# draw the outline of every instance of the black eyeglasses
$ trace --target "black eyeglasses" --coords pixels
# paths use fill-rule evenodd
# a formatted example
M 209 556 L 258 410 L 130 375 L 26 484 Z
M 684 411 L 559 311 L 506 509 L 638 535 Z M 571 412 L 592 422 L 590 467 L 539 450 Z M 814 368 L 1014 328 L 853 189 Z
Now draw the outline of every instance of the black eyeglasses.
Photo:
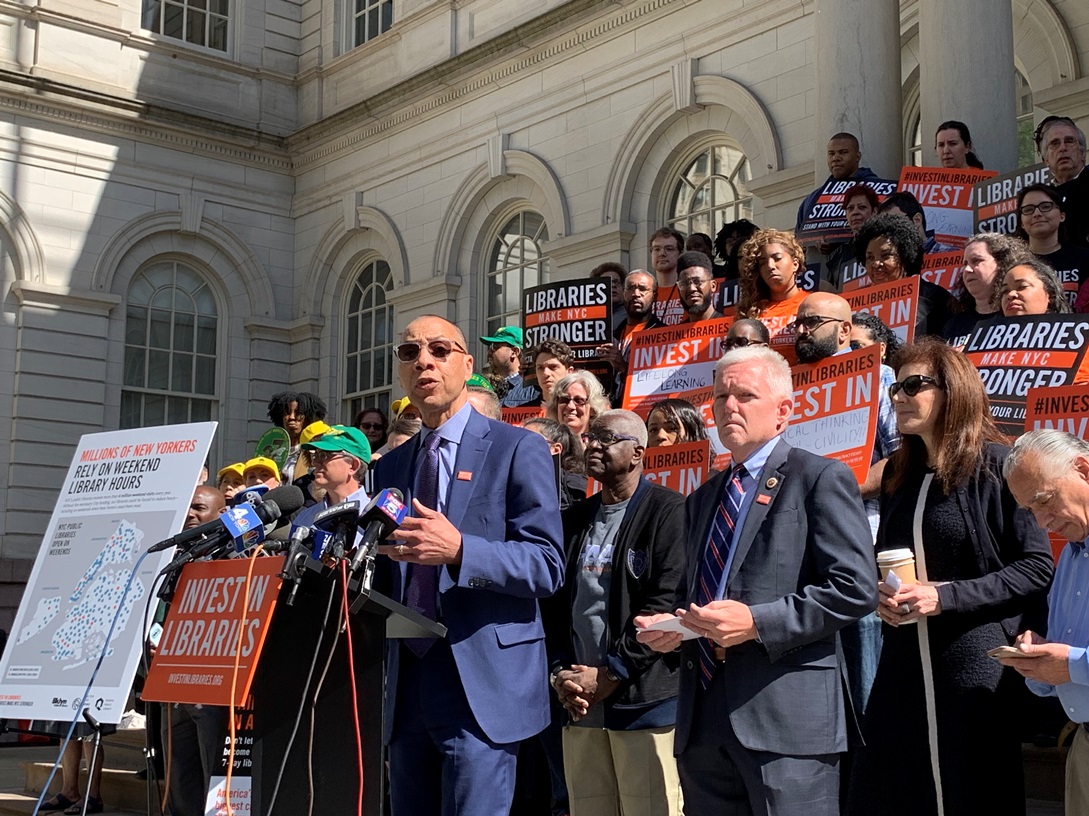
M 1048 213 L 1054 210 L 1058 205 L 1053 201 L 1048 200 L 1035 204 L 1030 204 L 1022 205 L 1019 210 L 1020 214 L 1024 217 L 1031 216 L 1036 209 L 1042 214 Z
M 938 381 L 931 377 L 923 375 L 912 375 L 907 377 L 902 381 L 898 381 L 891 384 L 888 389 L 890 398 L 895 397 L 901 390 L 909 397 L 916 397 L 924 385 L 931 385 L 939 387 Z
M 729 350 L 736 348 L 742 348 L 752 346 L 768 346 L 768 343 L 758 340 L 754 340 L 744 337 L 727 337 L 723 344 L 724 349 Z
M 711 282 L 714 278 L 693 277 L 679 278 L 677 284 L 678 288 L 697 288 Z
M 628 441 L 638 443 L 638 439 L 630 435 L 616 434 L 608 431 L 602 432 L 592 431 L 583 435 L 584 444 L 588 445 L 594 442 L 604 448 L 609 447 L 623 441 Z
M 828 322 L 845 322 L 838 318 L 818 315 L 810 315 L 803 318 L 800 318 L 795 321 L 795 328 L 802 327 L 809 331 L 813 331 Z
M 453 352 L 468 353 L 465 349 L 455 342 L 443 339 L 427 341 L 426 347 L 431 357 L 439 361 L 445 361 Z M 403 362 L 416 362 L 424 345 L 419 342 L 403 342 L 397 346 L 395 350 L 398 359 Z
M 585 406 L 589 401 L 587 398 L 579 396 L 572 396 L 564 394 L 566 395 L 557 396 L 557 403 L 561 405 L 572 403 L 579 407 Z

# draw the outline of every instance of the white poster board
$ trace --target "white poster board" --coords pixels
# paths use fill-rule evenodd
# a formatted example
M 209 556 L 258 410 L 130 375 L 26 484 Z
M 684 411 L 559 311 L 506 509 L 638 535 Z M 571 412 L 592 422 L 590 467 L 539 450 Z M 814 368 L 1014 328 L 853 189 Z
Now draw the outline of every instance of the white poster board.
M 99 722 L 116 723 L 121 719 L 140 658 L 145 632 L 138 631 L 156 574 L 172 559 L 174 547 L 150 556 L 138 566 L 127 595 L 124 590 L 140 556 L 152 545 L 181 529 L 217 424 L 206 422 L 83 435 L 72 459 L 21 602 L 0 667 L 0 718 L 70 721 L 85 706 Z M 87 687 L 120 604 L 120 611 L 100 670 L 89 693 Z

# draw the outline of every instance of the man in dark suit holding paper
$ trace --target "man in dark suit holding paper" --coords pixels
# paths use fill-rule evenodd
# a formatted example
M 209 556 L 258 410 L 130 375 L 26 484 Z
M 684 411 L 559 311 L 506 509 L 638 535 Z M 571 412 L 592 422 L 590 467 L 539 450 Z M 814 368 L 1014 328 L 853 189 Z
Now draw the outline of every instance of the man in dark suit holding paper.
M 507 816 L 512 801 L 518 742 L 542 731 L 549 718 L 544 632 L 536 599 L 552 595 L 561 584 L 563 571 L 562 529 L 555 483 L 541 474 L 552 474 L 553 463 L 542 436 L 482 417 L 467 402 L 466 382 L 474 370 L 462 331 L 443 318 L 427 315 L 409 323 L 396 350 L 400 385 L 421 414 L 423 425 L 415 440 L 382 457 L 375 471 L 375 489 L 398 487 L 412 513 L 379 551 L 394 560 L 391 597 L 448 627 L 446 639 L 389 641 L 384 733 L 388 746 L 393 816 L 420 814 Z
M 733 467 L 711 479 L 688 499 L 686 508 L 687 574 L 679 589 L 677 616 L 696 637 L 683 645 L 675 745 L 686 809 L 694 813 L 756 814 L 760 816 L 839 816 L 839 756 L 847 747 L 846 713 L 837 645 L 837 630 L 876 608 L 875 572 L 870 535 L 856 480 L 844 464 L 793 448 L 780 438 L 794 409 L 789 367 L 780 355 L 764 348 L 741 348 L 726 353 L 716 366 L 713 412 L 721 441 L 733 454 Z M 645 629 L 638 638 L 661 652 L 679 647 L 681 634 Z M 652 615 L 635 619 L 643 627 L 669 620 L 670 615 Z

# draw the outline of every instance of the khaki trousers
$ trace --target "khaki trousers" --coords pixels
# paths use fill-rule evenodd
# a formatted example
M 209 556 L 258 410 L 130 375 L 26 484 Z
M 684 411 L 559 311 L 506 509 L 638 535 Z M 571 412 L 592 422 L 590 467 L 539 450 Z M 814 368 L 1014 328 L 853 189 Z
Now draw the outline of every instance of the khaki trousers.
M 1078 726 L 1066 761 L 1065 774 L 1065 816 L 1086 816 L 1089 812 L 1089 737 L 1084 726 Z
M 682 809 L 679 775 L 673 751 L 674 727 L 626 731 L 618 731 L 568 725 L 563 730 L 563 753 L 571 816 L 680 816 Z

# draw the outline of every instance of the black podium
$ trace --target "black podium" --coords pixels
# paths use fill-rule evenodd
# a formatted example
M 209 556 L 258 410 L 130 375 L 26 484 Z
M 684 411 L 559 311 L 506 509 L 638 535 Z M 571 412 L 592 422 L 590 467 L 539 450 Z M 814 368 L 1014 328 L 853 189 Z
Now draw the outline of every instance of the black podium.
M 291 606 L 286 603 L 293 585 L 285 581 L 252 685 L 254 704 L 254 742 L 252 754 L 252 813 L 256 816 L 298 816 L 307 812 L 312 788 L 314 814 L 356 814 L 359 780 L 351 694 L 357 694 L 363 759 L 363 813 L 375 816 L 382 813 L 386 780 L 382 741 L 384 659 L 387 638 L 446 636 L 445 627 L 424 617 L 359 582 L 349 585 L 349 617 L 355 673 L 350 677 L 346 632 L 336 632 L 343 600 L 339 574 L 309 558 Z M 304 707 L 297 734 L 291 739 L 300 706 Z M 316 650 L 317 656 L 312 678 L 307 682 Z M 311 705 L 313 709 L 313 746 L 311 742 Z M 308 762 L 312 766 L 313 782 L 308 777 Z

